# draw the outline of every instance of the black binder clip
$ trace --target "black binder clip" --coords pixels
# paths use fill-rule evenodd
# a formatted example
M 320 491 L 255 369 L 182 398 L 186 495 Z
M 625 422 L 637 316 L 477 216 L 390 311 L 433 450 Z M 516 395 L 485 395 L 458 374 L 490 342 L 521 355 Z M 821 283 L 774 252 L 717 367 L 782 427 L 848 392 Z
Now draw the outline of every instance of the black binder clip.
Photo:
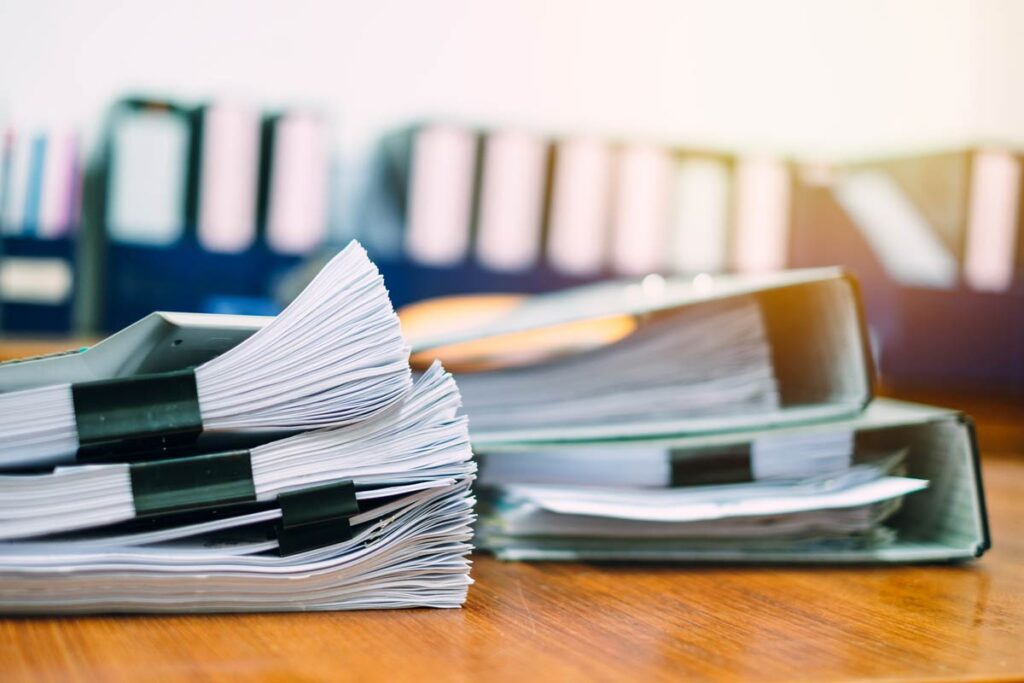
M 203 429 L 195 375 L 193 369 L 73 384 L 71 389 L 79 443 L 78 462 L 115 461 L 132 461 L 141 458 L 166 457 L 192 448 Z
M 155 516 L 218 508 L 256 501 L 250 453 L 247 449 L 186 458 L 131 464 L 129 471 L 136 517 Z
M 749 444 L 715 446 L 698 449 L 674 449 L 670 451 L 671 487 L 678 487 L 742 483 L 754 481 L 751 459 L 751 452 Z
M 280 494 L 277 499 L 282 511 L 281 521 L 274 528 L 279 545 L 279 552 L 282 557 L 343 542 L 352 538 L 353 533 L 349 518 L 359 512 L 354 483 L 350 479 Z

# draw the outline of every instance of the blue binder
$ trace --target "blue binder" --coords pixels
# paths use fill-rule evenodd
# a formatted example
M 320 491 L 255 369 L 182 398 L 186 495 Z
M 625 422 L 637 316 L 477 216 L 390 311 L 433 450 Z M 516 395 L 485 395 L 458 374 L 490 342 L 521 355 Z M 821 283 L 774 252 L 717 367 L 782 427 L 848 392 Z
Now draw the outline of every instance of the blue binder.
M 279 281 L 302 262 L 302 255 L 276 253 L 264 239 L 269 186 L 273 163 L 273 140 L 277 116 L 265 117 L 260 125 L 258 185 L 253 195 L 256 237 L 248 247 L 236 252 L 208 251 L 196 236 L 202 171 L 201 158 L 204 142 L 204 106 L 194 107 L 166 101 L 130 97 L 117 103 L 108 113 L 100 155 L 90 195 L 98 199 L 88 226 L 88 254 L 98 306 L 84 316 L 85 326 L 98 331 L 116 330 L 155 310 L 274 315 L 280 308 L 273 294 Z M 160 191 L 177 187 L 173 197 L 158 197 L 152 207 L 141 206 L 135 223 L 125 221 L 134 215 L 135 206 L 118 198 L 125 182 L 117 167 L 127 159 L 138 167 L 134 176 L 151 172 Z M 153 147 L 159 154 L 140 155 L 125 146 L 133 144 Z M 132 133 L 141 117 L 146 120 L 142 136 Z M 147 223 L 154 231 L 144 232 Z

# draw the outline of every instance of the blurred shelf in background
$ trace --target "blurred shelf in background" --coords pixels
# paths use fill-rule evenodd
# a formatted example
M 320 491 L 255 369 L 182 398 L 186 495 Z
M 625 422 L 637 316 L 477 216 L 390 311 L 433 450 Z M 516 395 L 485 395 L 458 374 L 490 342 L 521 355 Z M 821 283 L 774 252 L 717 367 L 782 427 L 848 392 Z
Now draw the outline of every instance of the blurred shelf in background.
M 303 108 L 268 114 L 243 103 L 219 99 L 196 104 L 129 96 L 111 105 L 96 151 L 84 165 L 76 133 L 37 134 L 32 128 L 11 130 L 4 141 L 0 180 L 0 328 L 9 334 L 99 334 L 119 329 L 154 310 L 275 314 L 323 258 L 352 236 L 362 241 L 382 271 L 395 305 L 451 294 L 540 292 L 617 277 L 674 276 L 690 278 L 837 264 L 851 269 L 860 281 L 880 375 L 892 389 L 1024 393 L 1024 254 L 1021 155 L 1009 148 L 983 147 L 845 163 L 813 162 L 732 150 L 666 145 L 649 140 L 538 132 L 522 128 L 473 126 L 444 120 L 415 123 L 383 136 L 370 155 L 357 163 L 331 147 L 325 116 Z

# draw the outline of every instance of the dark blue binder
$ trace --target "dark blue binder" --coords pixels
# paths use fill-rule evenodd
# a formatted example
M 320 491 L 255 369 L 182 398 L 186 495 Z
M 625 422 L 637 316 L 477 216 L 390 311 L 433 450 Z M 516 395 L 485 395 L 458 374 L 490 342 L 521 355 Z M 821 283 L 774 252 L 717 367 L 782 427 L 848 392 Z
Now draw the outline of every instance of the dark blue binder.
M 117 103 L 108 114 L 103 145 L 90 195 L 98 199 L 89 227 L 89 261 L 93 268 L 98 305 L 86 318 L 86 326 L 99 331 L 114 331 L 155 310 L 268 315 L 278 313 L 280 306 L 273 295 L 279 281 L 302 262 L 303 256 L 277 253 L 268 247 L 264 238 L 268 184 L 272 163 L 273 134 L 276 117 L 268 117 L 263 121 L 260 150 L 259 187 L 252 200 L 257 203 L 255 241 L 246 249 L 233 253 L 207 251 L 196 236 L 201 168 L 200 159 L 204 136 L 202 108 L 142 98 L 130 98 Z M 112 165 L 117 155 L 113 147 L 118 127 L 140 114 L 174 117 L 188 133 L 187 161 L 179 170 L 184 191 L 180 208 L 181 224 L 172 240 L 162 244 L 149 244 L 119 238 L 112 228 L 112 199 L 117 191 Z

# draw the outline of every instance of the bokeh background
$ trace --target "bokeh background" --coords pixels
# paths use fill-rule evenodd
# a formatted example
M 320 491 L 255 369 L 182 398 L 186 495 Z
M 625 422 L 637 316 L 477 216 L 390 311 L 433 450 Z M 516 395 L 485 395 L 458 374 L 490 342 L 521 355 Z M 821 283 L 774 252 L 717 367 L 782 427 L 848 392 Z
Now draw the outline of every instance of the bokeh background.
M 272 314 L 326 254 L 355 236 L 380 264 L 397 304 L 450 293 L 543 290 L 605 278 L 660 273 L 683 276 L 842 264 L 860 276 L 882 378 L 890 386 L 1024 391 L 1024 211 L 1020 210 L 1024 140 L 1024 4 L 1013 0 L 861 2 L 738 1 L 520 2 L 93 2 L 0 0 L 0 329 L 5 336 L 97 335 L 122 327 L 154 309 Z

